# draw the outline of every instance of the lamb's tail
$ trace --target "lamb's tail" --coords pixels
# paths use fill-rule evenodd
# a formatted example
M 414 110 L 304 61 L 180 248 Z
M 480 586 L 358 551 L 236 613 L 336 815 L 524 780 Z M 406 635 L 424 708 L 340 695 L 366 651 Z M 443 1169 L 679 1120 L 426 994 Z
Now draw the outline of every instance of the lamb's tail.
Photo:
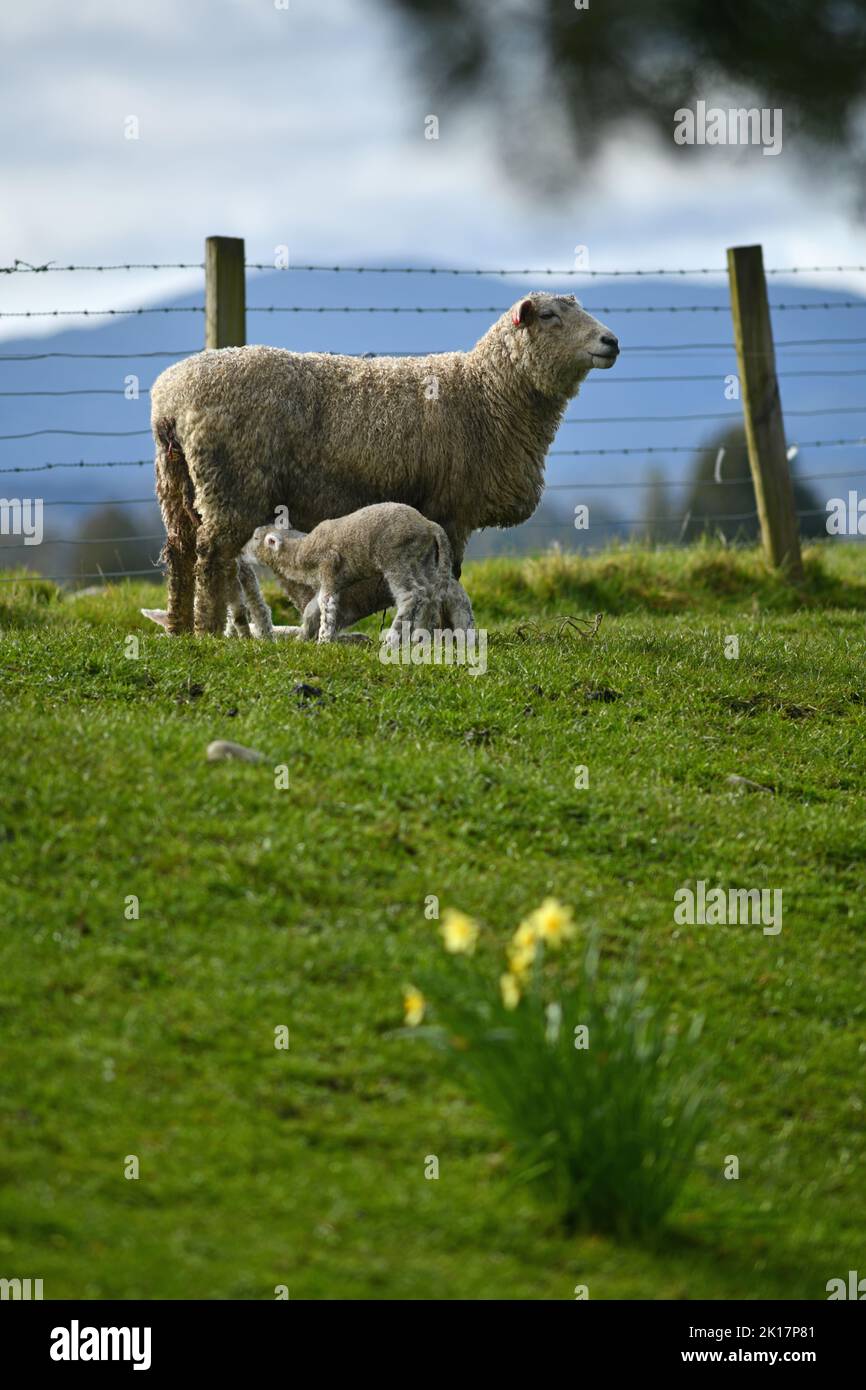
M 167 630 L 172 633 L 193 631 L 194 575 L 196 555 L 196 535 L 201 519 L 195 507 L 195 490 L 183 449 L 177 437 L 175 422 L 170 419 L 161 419 L 154 422 L 156 491 L 166 532 L 161 558 L 167 569 L 168 587 L 168 607 Z
M 444 589 L 447 585 L 452 573 L 453 561 L 451 547 L 446 533 L 438 527 L 433 539 L 433 559 L 437 588 Z

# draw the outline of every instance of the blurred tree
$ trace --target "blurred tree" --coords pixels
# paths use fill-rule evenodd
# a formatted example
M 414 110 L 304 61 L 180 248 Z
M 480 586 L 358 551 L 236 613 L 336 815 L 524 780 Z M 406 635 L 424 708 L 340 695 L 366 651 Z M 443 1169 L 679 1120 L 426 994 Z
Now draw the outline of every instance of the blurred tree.
M 759 524 L 756 514 L 756 502 L 749 465 L 744 430 L 740 426 L 723 431 L 715 441 L 699 453 L 694 466 L 692 485 L 682 508 L 681 517 L 690 516 L 683 532 L 683 541 L 691 541 L 703 534 L 721 534 L 728 540 L 755 541 L 759 534 Z M 811 488 L 794 477 L 794 499 L 798 513 L 815 511 L 816 515 L 800 515 L 800 534 L 805 537 L 826 536 L 826 513 Z M 721 484 L 715 481 L 716 462 L 720 448 L 725 450 L 720 467 Z M 724 516 L 742 518 L 738 520 L 723 520 Z
M 592 501 L 589 505 L 588 527 L 576 529 L 574 511 L 567 504 L 559 501 L 555 494 L 546 494 L 529 522 L 517 527 L 504 529 L 491 528 L 475 533 L 467 549 L 467 559 L 478 559 L 499 554 L 522 554 L 537 553 L 547 549 L 555 542 L 564 550 L 595 549 L 611 543 L 623 530 L 620 523 L 603 503 Z M 575 489 L 576 497 L 580 489 Z
M 522 182 L 545 174 L 551 185 L 596 153 L 602 138 L 639 121 L 672 141 L 674 111 L 701 98 L 713 104 L 783 108 L 786 150 L 794 133 L 829 157 L 836 156 L 853 174 L 852 159 L 863 162 L 866 53 L 866 5 L 863 0 L 643 0 L 593 0 L 584 8 L 569 0 L 387 0 L 406 21 L 433 102 L 448 98 L 473 102 L 491 113 L 504 155 L 511 158 Z
M 643 535 L 650 544 L 667 543 L 677 539 L 680 526 L 671 504 L 671 498 L 663 470 L 655 465 L 648 470 L 643 515 Z

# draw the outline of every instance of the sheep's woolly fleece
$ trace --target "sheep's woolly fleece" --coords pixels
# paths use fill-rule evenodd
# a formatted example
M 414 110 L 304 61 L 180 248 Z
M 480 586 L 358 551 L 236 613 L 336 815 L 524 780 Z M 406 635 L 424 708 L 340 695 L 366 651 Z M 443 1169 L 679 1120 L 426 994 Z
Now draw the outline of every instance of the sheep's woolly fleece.
M 494 323 L 472 350 L 411 358 L 358 358 L 317 353 L 301 354 L 263 346 L 206 351 L 168 368 L 152 386 L 152 420 L 157 446 L 157 488 L 168 536 L 170 630 L 192 626 L 192 566 L 195 562 L 196 631 L 220 631 L 219 599 L 207 602 L 201 587 L 228 585 L 228 569 L 256 527 L 272 521 L 278 507 L 287 506 L 294 525 L 309 532 L 321 521 L 379 501 L 404 501 L 443 527 L 451 543 L 457 574 L 467 539 L 476 528 L 515 525 L 531 516 L 541 496 L 545 458 L 568 403 L 592 367 L 612 367 L 618 353 L 617 339 L 570 297 L 538 292 L 526 296 Z

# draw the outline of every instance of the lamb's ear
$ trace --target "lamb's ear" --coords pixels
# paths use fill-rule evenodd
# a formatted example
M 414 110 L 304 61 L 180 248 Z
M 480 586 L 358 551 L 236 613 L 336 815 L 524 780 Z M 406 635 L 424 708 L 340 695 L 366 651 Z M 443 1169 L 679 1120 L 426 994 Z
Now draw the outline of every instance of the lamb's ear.
M 525 299 L 513 312 L 513 324 L 517 327 L 527 327 L 536 318 L 536 310 L 533 301 L 529 299 Z
M 264 538 L 264 544 L 266 548 L 273 550 L 278 550 L 281 544 L 279 535 L 274 531 L 269 531 Z
M 143 615 L 164 628 L 167 628 L 168 614 L 167 610 L 161 610 L 142 608 L 140 610 Z

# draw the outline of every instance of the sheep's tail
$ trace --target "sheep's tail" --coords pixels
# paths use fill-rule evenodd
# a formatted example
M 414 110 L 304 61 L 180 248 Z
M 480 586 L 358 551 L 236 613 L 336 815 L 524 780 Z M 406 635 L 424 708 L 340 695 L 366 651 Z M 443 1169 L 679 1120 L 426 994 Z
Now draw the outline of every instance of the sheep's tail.
M 177 633 L 192 631 L 194 602 L 194 573 L 196 556 L 196 535 L 201 519 L 195 507 L 195 490 L 183 449 L 177 437 L 175 422 L 170 419 L 161 419 L 154 422 L 156 491 L 166 532 L 166 538 L 160 558 L 167 568 L 168 590 L 168 615 L 166 625 L 168 632 Z

